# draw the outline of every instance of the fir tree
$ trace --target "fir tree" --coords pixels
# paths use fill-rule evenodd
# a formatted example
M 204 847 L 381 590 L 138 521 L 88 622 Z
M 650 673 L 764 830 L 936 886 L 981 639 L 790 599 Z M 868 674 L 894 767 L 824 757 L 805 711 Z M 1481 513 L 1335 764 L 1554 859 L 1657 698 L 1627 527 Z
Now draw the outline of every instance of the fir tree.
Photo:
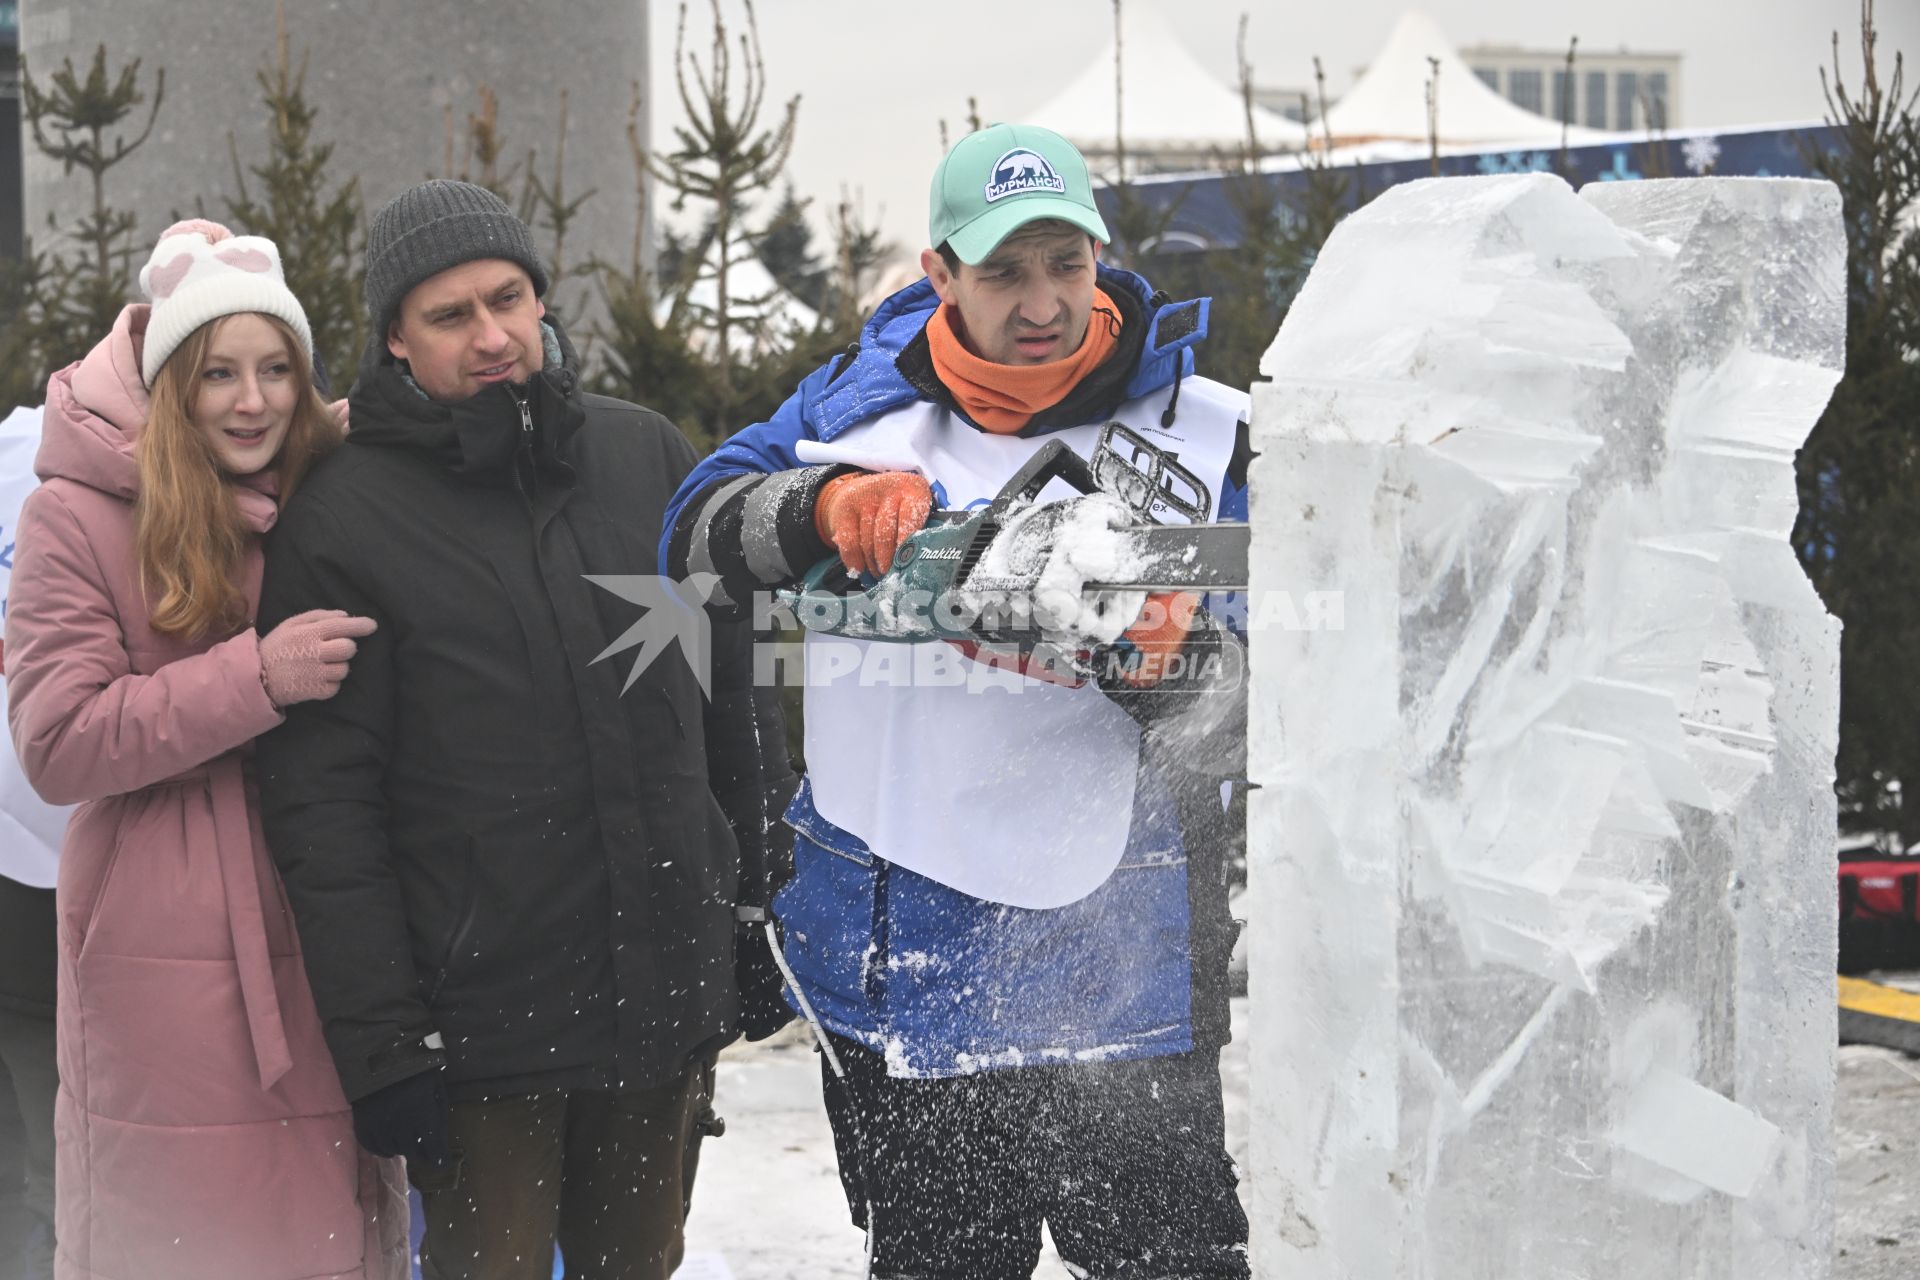
M 539 171 L 537 151 L 529 149 L 525 169 L 526 178 L 520 205 L 520 216 L 531 228 L 548 233 L 551 247 L 547 257 L 549 276 L 548 301 L 557 306 L 560 287 L 568 277 L 570 268 L 566 252 L 568 232 L 584 204 L 597 193 L 596 187 L 569 198 L 566 184 L 566 135 L 569 116 L 568 90 L 562 88 L 559 97 L 559 122 L 551 180 L 543 177 Z
M 688 246 L 669 229 L 657 263 L 649 265 L 644 238 L 650 169 L 640 126 L 643 95 L 636 83 L 629 112 L 627 134 L 637 196 L 634 236 L 627 261 L 620 265 L 596 258 L 590 268 L 604 305 L 604 316 L 592 330 L 602 363 L 592 382 L 597 392 L 645 404 L 677 423 L 703 455 L 719 443 L 708 426 L 713 389 L 706 364 L 690 343 L 684 318 L 674 309 L 661 318 L 660 298 L 675 296 L 690 265 L 699 261 L 699 246 Z
M 757 253 L 762 263 L 781 287 L 816 311 L 826 311 L 828 304 L 827 293 L 830 273 L 813 252 L 812 231 L 805 216 L 809 202 L 799 198 L 790 184 L 758 240 Z
M 455 126 L 455 108 L 450 104 L 445 107 L 445 163 L 443 176 L 485 187 L 511 206 L 515 202 L 512 186 L 520 167 L 516 164 L 502 174 L 498 165 L 506 147 L 500 126 L 497 94 L 490 85 L 478 86 L 479 110 L 467 114 L 464 130 Z M 454 162 L 457 148 L 462 156 L 457 168 Z
M 734 40 L 714 3 L 712 55 L 704 66 L 686 54 L 686 9 L 682 7 L 676 78 L 689 123 L 675 130 L 676 148 L 664 158 L 652 154 L 639 134 L 638 89 L 627 134 L 642 209 L 626 264 L 594 263 L 607 318 L 594 330 L 603 365 L 594 383 L 599 391 L 644 403 L 672 417 L 703 452 L 745 426 L 769 416 L 809 372 L 844 349 L 859 331 L 859 300 L 888 247 L 845 193 L 831 218 L 835 253 L 831 266 L 819 265 L 804 217 L 806 202 L 790 190 L 767 224 L 754 226 L 751 197 L 781 182 L 797 115 L 798 98 L 786 103 L 774 126 L 760 127 L 766 83 L 753 11 L 747 4 L 747 31 Z M 776 281 L 820 313 L 820 324 L 800 333 L 761 318 L 765 298 L 733 297 L 724 271 L 748 255 L 758 255 Z M 664 231 L 662 249 L 650 268 L 641 238 L 650 175 L 672 194 L 673 209 L 700 208 L 703 215 L 692 232 Z M 713 283 L 714 303 L 695 306 L 689 296 L 703 282 Z
M 302 303 L 310 325 L 319 362 L 342 392 L 351 381 L 364 341 L 362 205 L 356 176 L 333 188 L 329 176 L 334 144 L 314 142 L 312 132 L 317 112 L 305 96 L 306 54 L 293 66 L 283 4 L 280 10 L 275 61 L 256 75 L 268 115 L 268 158 L 243 171 L 237 145 L 230 133 L 229 144 L 238 198 L 226 201 L 228 218 L 246 232 L 271 238 L 280 249 L 288 287 Z M 249 172 L 263 187 L 258 199 L 246 180 Z
M 691 199 L 710 205 L 714 262 L 708 273 L 714 282 L 715 304 L 704 314 L 691 317 L 691 323 L 705 333 L 712 350 L 716 397 L 704 424 L 711 432 L 724 433 L 738 425 L 737 412 L 747 389 L 737 387 L 733 356 L 735 330 L 742 322 L 735 305 L 756 301 L 729 297 L 729 270 L 742 254 L 752 253 L 754 237 L 741 223 L 742 213 L 754 193 L 768 189 L 779 179 L 791 150 L 800 98 L 789 99 L 772 125 L 762 127 L 766 87 L 765 69 L 752 0 L 743 0 L 747 20 L 735 51 L 717 0 L 711 0 L 713 38 L 705 67 L 686 48 L 687 5 L 680 5 L 675 57 L 675 83 L 687 122 L 674 128 L 676 146 L 664 155 L 644 157 L 653 176 L 675 194 L 671 206 L 680 212 Z
M 595 330 L 602 366 L 593 383 L 599 392 L 645 404 L 681 426 L 701 455 L 711 451 L 721 440 L 708 426 L 712 384 L 705 361 L 690 345 L 684 327 L 657 314 L 655 295 L 644 269 L 620 269 L 603 264 L 595 275 L 606 315 Z
M 858 195 L 843 190 L 841 198 L 835 208 L 832 224 L 835 253 L 833 270 L 829 273 L 822 314 L 830 317 L 830 340 L 851 342 L 865 317 L 861 313 L 861 303 L 874 277 L 893 251 L 893 246 L 885 240 L 878 227 L 867 221 Z
M 44 383 L 50 368 L 41 321 L 47 309 L 43 294 L 47 279 L 46 256 L 36 250 L 30 238 L 19 261 L 0 260 L 0 321 L 0 417 L 15 406 L 38 404 L 44 399 Z
M 25 283 L 28 306 L 13 322 L 27 329 L 7 336 L 3 345 L 31 353 L 32 383 L 29 395 L 41 395 L 51 370 L 79 357 L 109 329 L 134 291 L 136 261 L 145 247 L 135 243 L 136 215 L 111 205 L 107 198 L 107 174 L 149 139 L 164 98 L 165 71 L 156 72 L 151 98 L 141 89 L 139 58 L 110 75 L 104 45 L 100 45 L 84 77 L 68 59 L 42 85 L 22 66 L 22 98 L 29 136 L 40 153 L 61 163 L 64 174 L 80 169 L 89 176 L 89 209 L 60 237 L 69 243 L 38 256 L 29 245 L 28 258 L 34 264 Z M 138 133 L 130 135 L 121 129 L 144 103 L 149 108 Z
M 1876 67 L 1872 0 L 1862 0 L 1860 89 L 1851 92 L 1841 74 L 1838 35 L 1834 36 L 1832 77 L 1821 73 L 1839 148 L 1809 156 L 1815 170 L 1840 188 L 1848 244 L 1846 373 L 1798 457 L 1800 512 L 1793 542 L 1829 609 L 1843 621 L 1840 749 L 1837 781 L 1844 827 L 1892 835 L 1904 846 L 1920 845 L 1920 801 L 1910 794 L 1920 783 L 1920 689 L 1911 677 L 1914 655 L 1920 652 L 1920 600 L 1909 586 L 1920 557 L 1920 463 L 1915 444 L 1920 415 L 1920 233 L 1904 218 L 1920 197 L 1920 93 L 1905 96 L 1903 60 L 1896 54 L 1891 78 L 1883 84 Z

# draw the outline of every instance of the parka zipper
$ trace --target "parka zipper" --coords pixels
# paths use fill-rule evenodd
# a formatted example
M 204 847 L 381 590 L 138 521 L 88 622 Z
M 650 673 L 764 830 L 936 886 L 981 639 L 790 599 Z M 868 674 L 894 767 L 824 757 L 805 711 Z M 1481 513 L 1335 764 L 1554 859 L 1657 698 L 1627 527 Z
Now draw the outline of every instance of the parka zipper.
M 519 389 L 509 384 L 509 390 L 518 407 L 521 419 L 524 443 L 531 449 L 534 430 L 534 425 L 529 401 Z
M 519 409 L 522 433 L 522 446 L 520 452 L 526 463 L 526 476 L 521 480 L 517 458 L 515 469 L 516 478 L 531 508 L 537 493 L 537 468 L 534 437 L 535 429 L 529 400 L 519 388 L 509 384 L 508 389 Z

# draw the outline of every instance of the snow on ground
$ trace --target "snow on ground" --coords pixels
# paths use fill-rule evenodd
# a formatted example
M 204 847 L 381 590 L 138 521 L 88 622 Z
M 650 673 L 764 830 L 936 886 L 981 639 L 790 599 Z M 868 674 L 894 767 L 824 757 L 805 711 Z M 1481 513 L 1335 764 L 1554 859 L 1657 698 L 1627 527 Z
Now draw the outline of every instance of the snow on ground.
M 1837 1166 L 1836 1260 L 1832 1280 L 1909 1280 L 1920 1271 L 1920 1061 L 1899 1051 L 1867 1046 L 1845 1046 L 1839 1050 L 1839 1085 L 1835 1118 Z
M 688 1235 L 689 1255 L 676 1280 L 854 1280 L 863 1275 L 863 1236 L 848 1219 L 820 1094 L 818 1060 L 800 1023 L 764 1044 L 734 1046 L 720 1060 L 717 1107 L 729 1125 L 725 1137 L 705 1143 Z M 1920 1272 L 1920 1060 L 1891 1050 L 1852 1045 L 1839 1050 L 1836 1112 L 1837 1255 L 1831 1280 L 1910 1280 Z M 1246 1000 L 1234 1001 L 1236 1038 L 1222 1058 L 1229 1144 L 1236 1161 L 1246 1164 L 1247 1080 L 1244 1028 Z M 1049 1249 L 1036 1280 L 1066 1280 L 1068 1273 Z M 1877 976 L 1920 990 L 1920 974 Z
M 1920 1272 L 1920 1060 L 1895 1050 L 1869 1046 L 1843 1046 L 1838 1053 L 1838 1085 L 1834 1118 L 1837 1165 L 1836 1258 L 1832 1280 L 1910 1280 Z M 1872 979 L 1911 991 L 1920 991 L 1920 972 L 1871 974 Z
M 818 1058 L 803 1024 L 795 1023 L 766 1043 L 731 1047 L 720 1059 L 715 1106 L 728 1125 L 726 1135 L 703 1146 L 688 1234 L 688 1258 L 676 1274 L 677 1280 L 852 1280 L 863 1276 L 864 1233 L 852 1225 L 838 1179 L 830 1131 L 821 1098 Z M 1229 1150 L 1244 1168 L 1247 1136 L 1246 1048 L 1243 1028 L 1246 1000 L 1234 1000 L 1235 1039 L 1222 1056 Z M 1049 1246 L 1035 1275 L 1036 1280 L 1067 1280 L 1070 1275 Z

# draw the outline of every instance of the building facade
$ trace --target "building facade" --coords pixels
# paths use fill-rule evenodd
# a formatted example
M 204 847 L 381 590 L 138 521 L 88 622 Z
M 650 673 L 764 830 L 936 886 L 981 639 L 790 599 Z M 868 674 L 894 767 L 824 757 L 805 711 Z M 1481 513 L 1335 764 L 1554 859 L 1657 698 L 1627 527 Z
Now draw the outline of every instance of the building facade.
M 1578 49 L 1570 78 L 1565 50 L 1543 50 L 1489 44 L 1461 48 L 1458 53 L 1484 83 L 1518 106 L 1548 118 L 1596 129 L 1619 131 L 1678 128 L 1683 124 L 1680 107 L 1680 54 L 1626 51 L 1601 52 Z
M 647 106 L 649 10 L 646 0 L 574 0 L 562 6 L 506 6 L 458 0 L 314 0 L 285 7 L 293 63 L 308 59 L 305 94 L 317 111 L 313 140 L 336 145 L 328 176 L 335 185 L 357 175 L 368 214 L 406 187 L 429 176 L 479 176 L 479 165 L 467 142 L 469 116 L 485 114 L 485 94 L 494 96 L 502 152 L 495 172 L 510 192 L 520 191 L 532 151 L 537 172 L 550 184 L 565 112 L 566 191 L 570 198 L 594 188 L 567 231 L 562 267 L 573 270 L 594 254 L 622 266 L 652 242 L 628 141 L 629 112 L 639 94 L 639 137 L 649 137 Z M 269 122 L 255 74 L 277 56 L 273 5 L 261 3 L 259 21 L 235 22 L 233 0 L 26 0 L 19 40 L 36 78 L 68 59 L 82 69 L 104 43 L 110 74 L 138 56 L 143 91 L 151 92 L 155 70 L 165 69 L 166 90 L 151 139 L 108 174 L 108 202 L 138 215 L 137 238 L 149 242 L 175 218 L 200 211 L 221 218 L 236 190 L 234 152 L 244 168 L 266 160 Z M 56 227 L 71 222 L 91 201 L 85 174 L 70 174 L 29 147 L 24 160 L 24 215 L 39 247 L 50 214 Z M 578 328 L 598 299 L 583 279 L 557 289 L 558 313 Z M 551 256 L 554 238 L 543 231 L 536 242 Z M 15 0 L 0 0 L 0 12 L 12 12 Z

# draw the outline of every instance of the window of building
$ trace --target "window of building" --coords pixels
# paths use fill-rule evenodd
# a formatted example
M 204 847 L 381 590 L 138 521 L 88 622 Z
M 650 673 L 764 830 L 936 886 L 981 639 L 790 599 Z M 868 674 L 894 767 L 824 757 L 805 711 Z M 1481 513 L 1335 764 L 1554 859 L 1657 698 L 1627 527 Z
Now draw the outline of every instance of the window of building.
M 1475 76 L 1495 92 L 1499 92 L 1499 70 L 1493 67 L 1477 66 L 1472 69 Z
M 1569 72 L 1564 69 L 1558 69 L 1552 72 L 1551 86 L 1552 90 L 1551 109 L 1552 118 L 1556 120 L 1571 120 L 1575 118 L 1574 105 L 1571 99 L 1572 89 L 1572 81 Z
M 1651 72 L 1646 76 L 1644 91 L 1647 101 L 1650 127 L 1671 127 L 1668 77 L 1665 72 Z
M 1588 127 L 1605 130 L 1608 126 L 1608 77 L 1605 71 L 1588 71 L 1585 76 L 1584 122 Z
M 1538 115 L 1544 112 L 1543 87 L 1543 74 L 1537 69 L 1516 69 L 1508 71 L 1508 98 L 1517 105 Z
M 1629 130 L 1634 128 L 1640 88 L 1638 72 L 1622 71 L 1616 77 L 1615 110 L 1615 127 L 1620 130 Z

